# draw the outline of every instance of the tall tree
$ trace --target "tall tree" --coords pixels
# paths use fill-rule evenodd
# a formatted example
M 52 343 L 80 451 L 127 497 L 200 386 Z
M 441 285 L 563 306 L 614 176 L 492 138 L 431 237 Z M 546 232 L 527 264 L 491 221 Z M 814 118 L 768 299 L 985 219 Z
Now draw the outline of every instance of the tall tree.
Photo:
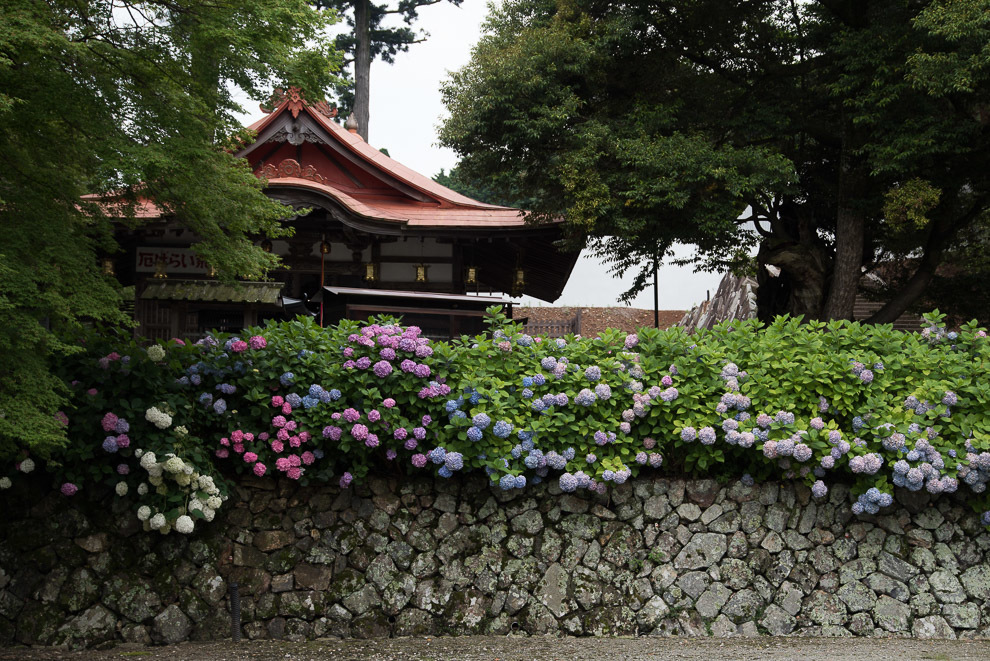
M 713 269 L 737 266 L 750 249 L 758 247 L 761 317 L 786 312 L 817 318 L 849 318 L 861 275 L 896 257 L 914 255 L 914 272 L 874 319 L 889 322 L 922 294 L 959 233 L 986 215 L 990 198 L 990 146 L 987 0 L 821 0 L 805 2 L 778 0 L 610 3 L 599 0 L 508 0 L 490 19 L 469 65 L 453 75 L 443 90 L 451 116 L 441 131 L 441 142 L 461 153 L 464 178 L 500 181 L 536 199 L 541 215 L 565 214 L 575 244 L 590 241 L 621 262 L 629 254 L 656 255 L 675 242 L 697 246 L 699 267 Z M 913 208 L 915 220 L 907 224 L 893 209 Z M 772 278 L 766 265 L 778 266 L 781 275 Z
M 336 46 L 347 55 L 344 62 L 345 67 L 353 66 L 353 84 L 339 86 L 340 104 L 345 116 L 348 110 L 353 111 L 358 125 L 358 133 L 367 143 L 369 134 L 370 110 L 370 82 L 371 64 L 375 57 L 392 64 L 397 53 L 408 51 L 410 45 L 424 41 L 429 35 L 422 31 L 417 32 L 410 27 L 418 18 L 418 10 L 422 7 L 438 4 L 444 0 L 400 0 L 394 6 L 389 3 L 375 4 L 369 0 L 314 0 L 314 6 L 323 9 L 334 9 L 343 14 L 352 30 L 337 37 Z M 389 16 L 399 17 L 406 25 L 398 27 L 388 27 L 383 24 Z M 459 6 L 463 0 L 446 0 Z
M 271 82 L 299 84 L 312 91 L 329 87 L 337 55 L 325 38 L 327 19 L 304 0 L 156 0 L 137 2 L 98 0 L 0 0 L 0 159 L 5 164 L 0 177 L 0 457 L 25 441 L 40 452 L 66 439 L 57 412 L 64 401 L 65 385 L 52 375 L 52 365 L 73 348 L 69 340 L 86 321 L 123 322 L 116 281 L 98 270 L 98 256 L 114 253 L 114 222 L 140 225 L 139 200 L 150 200 L 203 239 L 194 249 L 225 276 L 258 276 L 275 264 L 272 256 L 253 246 L 254 236 L 283 232 L 279 221 L 292 213 L 263 194 L 261 181 L 226 148 L 248 137 L 240 134 L 232 90 L 240 88 L 258 100 L 270 95 Z

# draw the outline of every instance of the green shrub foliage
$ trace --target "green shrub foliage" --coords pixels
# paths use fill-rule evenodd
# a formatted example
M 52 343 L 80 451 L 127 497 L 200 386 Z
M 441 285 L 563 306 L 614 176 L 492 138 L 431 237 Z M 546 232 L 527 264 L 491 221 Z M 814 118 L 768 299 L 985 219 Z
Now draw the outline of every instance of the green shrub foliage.
M 191 532 L 195 519 L 211 520 L 234 476 L 283 476 L 303 483 L 332 482 L 346 487 L 372 470 L 400 473 L 432 472 L 446 478 L 458 472 L 483 471 L 505 491 L 551 480 L 564 492 L 586 489 L 600 492 L 643 471 L 739 478 L 745 483 L 778 478 L 804 481 L 820 499 L 834 480 L 854 481 L 856 514 L 875 514 L 891 502 L 894 487 L 938 493 L 963 492 L 990 525 L 986 485 L 990 478 L 990 387 L 985 381 L 990 353 L 986 332 L 972 324 L 948 333 L 935 312 L 918 334 L 846 322 L 819 323 L 781 317 L 766 327 L 755 321 L 725 323 L 710 331 L 641 329 L 636 335 L 612 330 L 594 338 L 534 339 L 492 308 L 488 334 L 437 343 L 390 318 L 319 328 L 310 320 L 274 323 L 233 336 L 216 335 L 188 345 L 177 340 L 149 345 L 110 335 L 87 337 L 82 351 L 63 367 L 73 394 L 73 407 L 59 415 L 72 443 L 39 457 L 28 436 L 1 487 L 42 461 L 65 495 L 101 482 L 112 485 L 120 496 L 137 497 L 138 516 L 150 530 Z

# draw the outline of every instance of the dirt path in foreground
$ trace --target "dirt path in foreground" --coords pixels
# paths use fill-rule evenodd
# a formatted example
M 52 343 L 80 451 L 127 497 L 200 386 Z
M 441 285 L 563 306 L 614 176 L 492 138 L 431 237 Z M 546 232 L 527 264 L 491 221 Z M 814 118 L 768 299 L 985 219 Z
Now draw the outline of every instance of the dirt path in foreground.
M 188 643 L 167 647 L 147 647 L 124 645 L 108 650 L 73 652 L 51 648 L 0 648 L 0 660 L 21 659 L 32 661 L 123 661 L 129 659 L 181 661 L 231 661 L 245 659 L 261 661 L 350 661 L 603 661 L 615 659 L 626 661 L 741 661 L 826 659 L 830 661 L 890 661 L 913 660 L 950 661 L 987 661 L 990 657 L 990 640 L 966 641 L 928 641 L 901 639 L 753 638 L 749 639 L 621 638 L 568 638 L 510 636 L 500 637 L 404 638 L 374 640 L 346 640 L 328 639 L 299 643 L 272 641 Z

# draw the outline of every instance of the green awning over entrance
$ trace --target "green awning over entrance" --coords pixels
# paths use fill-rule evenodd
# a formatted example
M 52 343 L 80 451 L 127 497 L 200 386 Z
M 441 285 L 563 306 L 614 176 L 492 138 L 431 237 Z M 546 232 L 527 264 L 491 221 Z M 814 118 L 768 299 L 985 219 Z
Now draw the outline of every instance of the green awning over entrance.
M 246 282 L 226 283 L 204 280 L 168 280 L 149 283 L 140 297 L 144 299 L 155 300 L 172 300 L 253 303 L 279 305 L 279 294 L 284 284 L 277 282 Z

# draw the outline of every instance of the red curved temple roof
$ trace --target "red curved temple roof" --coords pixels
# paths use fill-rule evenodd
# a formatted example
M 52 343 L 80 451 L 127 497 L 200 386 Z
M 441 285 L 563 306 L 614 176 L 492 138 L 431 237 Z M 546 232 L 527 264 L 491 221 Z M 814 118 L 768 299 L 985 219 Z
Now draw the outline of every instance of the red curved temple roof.
M 527 228 L 525 213 L 518 209 L 483 203 L 449 189 L 399 163 L 333 121 L 333 112 L 324 104 L 308 104 L 297 90 L 290 90 L 268 115 L 247 128 L 257 132 L 257 140 L 237 153 L 249 161 L 256 174 L 267 179 L 271 189 L 287 188 L 307 190 L 330 197 L 351 213 L 361 218 L 403 225 L 410 229 L 445 228 Z

